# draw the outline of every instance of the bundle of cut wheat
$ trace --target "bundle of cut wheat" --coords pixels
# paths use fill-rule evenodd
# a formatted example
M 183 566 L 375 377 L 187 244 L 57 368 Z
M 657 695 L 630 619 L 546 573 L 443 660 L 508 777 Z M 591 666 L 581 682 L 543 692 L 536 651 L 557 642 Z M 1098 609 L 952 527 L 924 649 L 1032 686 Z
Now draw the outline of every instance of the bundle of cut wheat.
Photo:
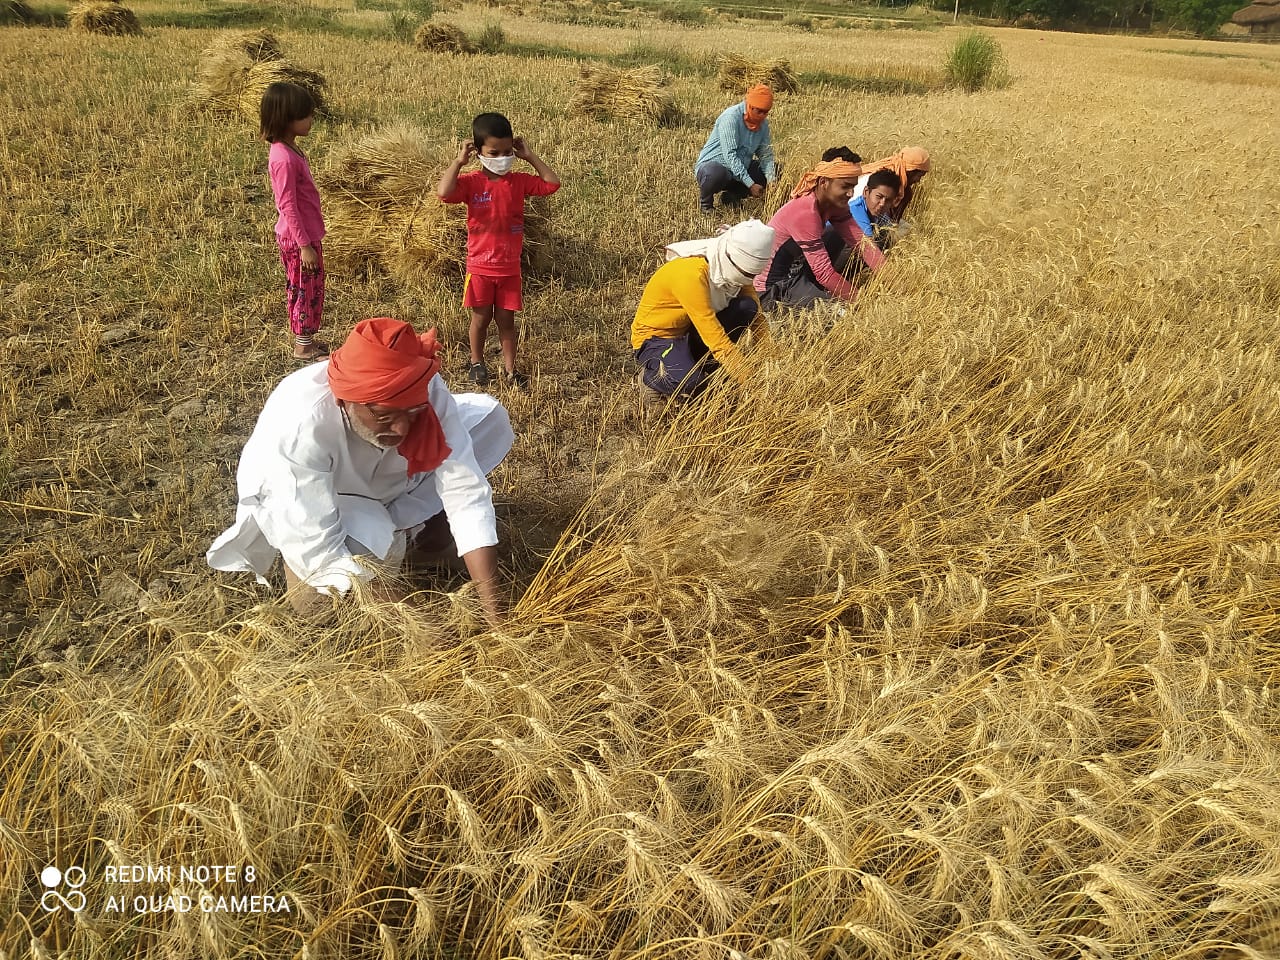
M 244 82 L 239 95 L 239 110 L 245 117 L 255 122 L 259 119 L 262 97 L 268 86 L 277 82 L 289 82 L 304 87 L 311 95 L 317 111 L 323 111 L 326 104 L 326 81 L 322 74 L 299 67 L 285 60 L 267 60 L 250 65 L 244 76 Z
M 465 260 L 466 246 L 465 206 L 442 204 L 435 195 L 435 187 L 448 150 L 433 144 L 421 130 L 398 124 L 371 135 L 334 154 L 320 178 L 328 229 L 326 255 L 331 269 L 355 272 L 379 266 L 406 285 L 420 284 L 429 274 L 461 274 Z M 525 213 L 525 273 L 545 272 L 549 259 L 545 253 L 546 207 L 531 201 Z
M 421 25 L 416 32 L 414 38 L 415 45 L 420 49 L 438 52 L 463 53 L 471 54 L 477 52 L 477 48 L 462 30 L 454 24 L 443 22 L 429 22 Z
M 71 30 L 80 32 L 119 36 L 141 34 L 142 29 L 134 12 L 122 4 L 111 0 L 90 0 L 72 7 L 68 15 L 68 23 Z
M 599 119 L 614 118 L 642 117 L 663 125 L 671 124 L 679 119 L 679 110 L 666 86 L 668 80 L 658 65 L 649 65 L 628 70 L 614 67 L 582 67 L 577 92 L 570 104 L 570 109 Z
M 230 35 L 215 42 L 202 53 L 199 72 L 198 98 L 216 110 L 229 113 L 239 113 L 251 122 L 258 121 L 262 94 L 271 83 L 284 81 L 299 84 L 310 92 L 318 111 L 322 111 L 327 103 L 325 78 L 320 73 L 302 68 L 284 59 L 278 41 L 271 33 L 259 32 Z
M 798 80 L 788 60 L 778 58 L 755 61 L 738 55 L 730 54 L 718 58 L 718 80 L 721 89 L 736 93 L 743 93 L 751 86 L 761 83 L 768 85 L 776 92 L 796 92 L 799 88 Z
M 240 113 L 253 123 L 258 119 L 262 94 L 271 83 L 284 81 L 299 84 L 310 92 L 318 110 L 323 111 L 327 101 L 325 78 L 320 73 L 302 68 L 284 59 L 282 48 L 276 36 L 266 30 L 226 33 L 202 51 L 199 72 L 198 97 L 218 111 Z
M 223 34 L 203 51 L 202 60 L 210 61 L 231 55 L 240 58 L 247 57 L 250 62 L 259 62 L 283 59 L 283 53 L 278 38 L 268 30 L 254 30 L 256 31 L 234 32 Z

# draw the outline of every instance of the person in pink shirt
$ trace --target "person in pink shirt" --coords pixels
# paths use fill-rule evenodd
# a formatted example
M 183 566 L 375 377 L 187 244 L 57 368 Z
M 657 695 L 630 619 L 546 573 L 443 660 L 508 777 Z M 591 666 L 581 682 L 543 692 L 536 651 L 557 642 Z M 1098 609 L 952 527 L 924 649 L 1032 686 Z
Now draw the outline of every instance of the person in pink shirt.
M 260 110 L 261 137 L 270 144 L 268 169 L 279 217 L 274 230 L 286 276 L 286 300 L 296 359 L 309 362 L 325 356 L 330 352 L 324 343 L 315 339 L 323 318 L 325 276 L 321 242 L 325 234 L 319 195 L 306 158 L 296 144 L 296 139 L 309 134 L 314 120 L 315 104 L 310 92 L 298 84 L 279 82 L 269 85 L 263 94 Z
M 835 267 L 832 258 L 842 244 L 857 252 L 870 269 L 879 269 L 885 257 L 863 233 L 848 208 L 862 170 L 859 164 L 841 157 L 819 163 L 806 173 L 792 193 L 792 199 L 778 210 L 769 222 L 775 233 L 773 252 L 769 264 L 756 276 L 755 287 L 766 310 L 781 305 L 803 309 L 821 300 L 852 300 L 856 294 L 853 285 Z M 831 225 L 830 242 L 838 248 L 834 252 L 823 238 L 827 223 Z
M 527 196 L 546 196 L 560 189 L 559 176 L 519 137 L 515 137 L 509 120 L 500 113 L 482 113 L 473 120 L 472 139 L 463 143 L 455 160 L 444 173 L 436 191 L 441 202 L 467 204 L 468 247 L 463 305 L 471 309 L 469 381 L 484 386 L 491 378 L 484 361 L 484 350 L 490 319 L 497 323 L 506 383 L 522 390 L 528 387 L 528 377 L 516 369 L 517 331 L 513 317 L 522 306 L 521 256 L 524 232 L 524 201 Z M 537 176 L 510 170 L 516 159 L 525 160 L 535 169 Z M 482 170 L 461 174 L 462 167 L 474 156 L 478 156 Z

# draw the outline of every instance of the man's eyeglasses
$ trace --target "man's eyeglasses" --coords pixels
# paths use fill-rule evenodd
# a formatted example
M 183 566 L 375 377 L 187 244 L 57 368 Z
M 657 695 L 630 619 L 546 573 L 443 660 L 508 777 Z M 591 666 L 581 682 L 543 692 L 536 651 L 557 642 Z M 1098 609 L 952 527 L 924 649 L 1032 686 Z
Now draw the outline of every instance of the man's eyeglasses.
M 430 405 L 425 404 L 409 408 L 387 408 L 365 403 L 364 407 L 372 417 L 374 422 L 381 427 L 390 427 L 403 417 L 407 417 L 411 422 Z

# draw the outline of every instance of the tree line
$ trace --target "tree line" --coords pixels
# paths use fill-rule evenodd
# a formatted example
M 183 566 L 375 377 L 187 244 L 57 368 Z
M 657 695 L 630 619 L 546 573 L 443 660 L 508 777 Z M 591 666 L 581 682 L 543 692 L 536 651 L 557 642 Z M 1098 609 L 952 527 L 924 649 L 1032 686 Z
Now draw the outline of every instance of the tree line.
M 1249 4 L 1247 0 L 963 0 L 961 11 L 977 16 L 994 18 L 1027 25 L 1064 28 L 1109 29 L 1153 29 L 1159 27 L 1188 30 L 1202 36 L 1212 35 L 1238 9 Z M 955 0 L 934 0 L 935 8 L 951 10 Z

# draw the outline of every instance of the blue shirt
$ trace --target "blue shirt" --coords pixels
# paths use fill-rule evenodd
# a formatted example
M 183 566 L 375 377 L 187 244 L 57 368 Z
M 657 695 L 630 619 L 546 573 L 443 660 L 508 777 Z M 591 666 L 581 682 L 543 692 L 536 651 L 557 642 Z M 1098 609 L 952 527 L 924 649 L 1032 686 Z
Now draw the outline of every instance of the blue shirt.
M 737 180 L 750 188 L 755 182 L 747 171 L 752 159 L 758 159 L 767 181 L 771 183 L 776 181 L 776 170 L 768 120 L 762 121 L 759 129 L 754 131 L 747 128 L 745 121 L 745 102 L 740 102 L 729 107 L 720 114 L 707 141 L 696 160 L 695 169 L 710 161 L 728 168 Z
M 865 236 L 875 239 L 875 227 L 891 227 L 894 221 L 887 214 L 872 218 L 866 206 L 865 197 L 860 192 L 849 204 L 851 214 Z

